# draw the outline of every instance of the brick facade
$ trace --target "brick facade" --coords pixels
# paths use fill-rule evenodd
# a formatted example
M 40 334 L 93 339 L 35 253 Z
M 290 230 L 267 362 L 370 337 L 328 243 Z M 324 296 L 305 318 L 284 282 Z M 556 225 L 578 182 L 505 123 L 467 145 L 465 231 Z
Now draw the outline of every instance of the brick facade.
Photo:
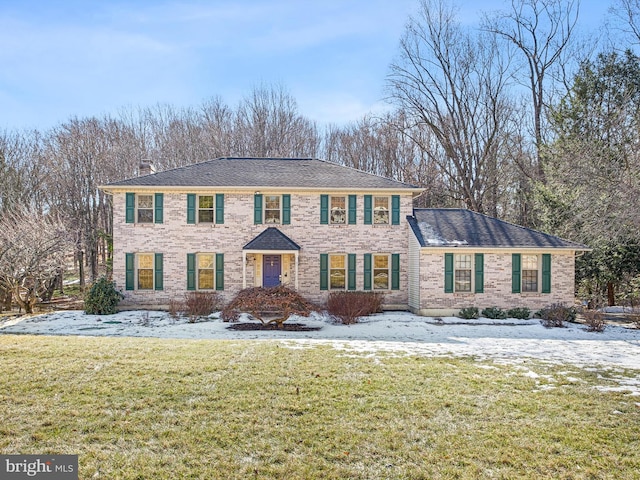
M 299 245 L 298 290 L 305 297 L 316 302 L 324 302 L 329 292 L 320 290 L 320 255 L 326 253 L 343 254 L 356 254 L 356 290 L 364 289 L 364 254 L 400 254 L 400 289 L 385 291 L 385 305 L 407 309 L 408 247 L 409 230 L 405 217 L 412 213 L 412 192 L 392 192 L 400 195 L 400 225 L 364 225 L 364 193 L 357 194 L 357 221 L 355 225 L 321 225 L 320 220 L 320 194 L 348 195 L 356 192 L 317 192 L 263 191 L 264 194 L 291 194 L 291 220 L 289 225 L 254 225 L 254 191 L 197 191 L 202 194 L 224 193 L 224 224 L 188 224 L 186 214 L 188 192 L 164 189 L 163 224 L 125 223 L 125 190 L 113 191 L 113 223 L 114 245 L 113 277 L 117 286 L 125 295 L 122 306 L 166 306 L 171 299 L 182 300 L 187 290 L 187 253 L 224 253 L 224 290 L 219 292 L 228 301 L 243 288 L 243 262 L 246 269 L 246 286 L 253 286 L 260 283 L 260 255 L 249 255 L 244 263 L 242 247 L 270 226 L 274 226 Z M 125 257 L 126 253 L 163 253 L 163 290 L 125 290 Z M 283 282 L 293 283 L 295 272 L 294 255 L 283 255 Z M 381 195 L 380 190 L 366 193 Z M 136 192 L 136 188 L 127 188 L 127 192 Z M 149 190 L 137 192 L 149 194 Z
M 497 251 L 478 250 L 466 252 L 455 250 L 435 250 L 426 248 L 420 250 L 420 263 L 413 273 L 420 289 L 412 297 L 410 304 L 412 311 L 427 315 L 454 315 L 462 308 L 473 306 L 481 309 L 494 306 L 504 309 L 519 307 L 528 307 L 533 312 L 554 303 L 573 305 L 575 298 L 575 252 L 570 250 L 536 250 L 508 249 Z M 445 253 L 484 253 L 484 293 L 445 293 Z M 546 253 L 551 254 L 551 286 L 550 293 L 512 293 L 512 253 L 540 255 Z M 414 244 L 412 251 L 416 252 Z

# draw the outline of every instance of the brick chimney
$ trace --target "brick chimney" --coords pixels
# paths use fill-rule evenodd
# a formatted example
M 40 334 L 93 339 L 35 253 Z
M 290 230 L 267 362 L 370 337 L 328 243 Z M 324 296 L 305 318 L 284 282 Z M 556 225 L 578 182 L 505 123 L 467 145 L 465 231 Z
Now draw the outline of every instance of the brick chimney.
M 143 176 L 152 174 L 156 173 L 156 170 L 154 165 L 152 161 L 150 160 L 142 160 L 139 165 L 139 176 Z

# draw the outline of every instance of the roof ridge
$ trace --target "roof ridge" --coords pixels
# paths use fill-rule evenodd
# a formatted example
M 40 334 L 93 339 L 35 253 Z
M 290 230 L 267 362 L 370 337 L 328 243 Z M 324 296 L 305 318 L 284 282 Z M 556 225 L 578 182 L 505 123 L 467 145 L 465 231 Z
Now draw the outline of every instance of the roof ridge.
M 411 187 L 420 188 L 416 186 L 403 181 L 397 180 L 390 177 L 385 177 L 385 176 L 373 173 L 347 165 L 327 160 L 326 159 L 314 158 L 315 160 L 333 165 L 342 167 L 350 169 L 360 173 L 376 177 L 383 178 L 397 182 Z

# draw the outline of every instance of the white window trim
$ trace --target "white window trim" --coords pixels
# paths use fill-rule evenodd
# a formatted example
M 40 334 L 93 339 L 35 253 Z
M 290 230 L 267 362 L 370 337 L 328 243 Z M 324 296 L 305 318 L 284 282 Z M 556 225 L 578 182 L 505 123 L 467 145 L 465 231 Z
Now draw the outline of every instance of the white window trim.
M 135 290 L 147 291 L 155 289 L 155 254 L 152 252 L 139 252 L 135 254 L 135 276 L 134 283 Z M 150 288 L 140 288 L 140 283 L 139 274 L 140 270 L 149 270 L 148 268 L 140 269 L 140 257 L 143 256 L 147 256 L 147 255 L 151 257 L 151 278 L 152 280 Z
M 347 290 L 348 280 L 348 255 L 343 253 L 337 253 L 331 254 L 331 252 L 328 256 L 328 289 L 335 291 L 342 291 Z M 332 287 L 331 274 L 332 270 L 339 270 L 337 269 L 332 269 L 331 265 L 331 261 L 332 257 L 342 257 L 344 262 L 344 268 L 341 270 L 344 270 L 344 287 Z
M 371 262 L 371 286 L 373 291 L 391 291 L 392 262 L 391 254 L 385 253 L 372 253 Z M 375 263 L 375 257 L 387 257 L 387 288 L 376 288 L 375 283 L 375 270 L 376 272 Z
M 538 254 L 521 254 L 520 282 L 521 283 L 520 288 L 522 294 L 536 294 L 541 292 L 542 284 L 542 255 Z M 524 256 L 536 256 L 536 290 L 525 290 L 525 282 L 524 273 L 526 269 L 524 267 Z
M 268 225 L 282 225 L 283 213 L 283 195 L 279 194 L 274 195 L 272 194 L 264 194 L 263 219 L 263 224 Z M 267 210 L 271 211 L 275 211 L 275 209 L 267 209 L 267 197 L 278 197 L 279 205 L 279 222 L 267 222 Z
M 453 277 L 454 288 L 454 293 L 467 294 L 474 292 L 475 274 L 474 276 L 475 266 L 475 255 L 470 253 L 469 254 L 464 253 L 460 254 L 454 254 L 454 260 L 453 258 L 454 266 L 453 272 L 454 278 Z M 470 290 L 458 290 L 456 287 L 456 272 L 461 271 L 468 270 L 466 269 L 460 269 L 456 268 L 456 258 L 462 255 L 467 255 L 471 257 L 470 276 Z
M 372 225 L 391 225 L 391 214 L 392 216 L 391 207 L 392 201 L 391 196 L 379 195 L 373 195 L 372 200 Z M 376 222 L 376 200 L 381 198 L 385 198 L 387 201 L 387 206 L 386 210 L 387 214 L 387 222 Z
M 200 252 L 196 254 L 195 263 L 196 261 L 195 269 L 195 273 L 196 277 L 195 279 L 196 287 L 196 291 L 210 292 L 215 290 L 216 284 L 216 252 Z M 201 288 L 200 283 L 200 270 L 212 270 L 212 288 Z M 200 255 L 208 255 L 212 256 L 212 268 L 208 269 L 201 269 L 199 266 Z
M 348 222 L 347 216 L 348 216 L 348 195 L 329 195 L 329 224 L 334 225 L 346 225 Z M 342 222 L 336 222 L 332 221 L 332 200 L 335 198 L 342 198 L 344 201 L 344 216 Z
M 150 224 L 154 223 L 155 219 L 155 194 L 150 194 L 143 193 L 141 194 L 135 194 L 134 198 L 135 198 L 135 223 L 144 225 L 145 224 Z M 139 201 L 141 196 L 151 197 L 151 207 L 142 209 L 143 210 L 151 210 L 151 220 L 149 221 L 141 222 L 139 218 L 139 211 L 141 210 L 139 206 Z
M 196 194 L 196 224 L 201 224 L 206 225 L 215 224 L 216 218 L 215 219 L 216 213 L 216 194 Z M 200 209 L 200 197 L 213 197 L 212 208 L 210 209 Z M 200 212 L 201 210 L 205 211 L 212 210 L 212 222 L 200 222 Z

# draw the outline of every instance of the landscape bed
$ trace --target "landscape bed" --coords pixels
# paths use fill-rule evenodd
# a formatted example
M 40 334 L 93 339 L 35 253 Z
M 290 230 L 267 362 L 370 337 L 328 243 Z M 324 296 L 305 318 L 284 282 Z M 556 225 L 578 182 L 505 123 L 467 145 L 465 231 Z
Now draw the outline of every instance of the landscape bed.
M 181 478 L 395 479 L 482 478 L 636 478 L 640 467 L 640 450 L 637 429 L 640 419 L 639 397 L 621 389 L 612 374 L 634 378 L 638 371 L 556 364 L 527 359 L 509 363 L 482 361 L 469 357 L 429 357 L 378 351 L 337 348 L 324 343 L 240 340 L 191 340 L 123 337 L 0 335 L 0 397 L 3 407 L 0 420 L 0 453 L 79 454 L 80 478 L 158 479 Z

